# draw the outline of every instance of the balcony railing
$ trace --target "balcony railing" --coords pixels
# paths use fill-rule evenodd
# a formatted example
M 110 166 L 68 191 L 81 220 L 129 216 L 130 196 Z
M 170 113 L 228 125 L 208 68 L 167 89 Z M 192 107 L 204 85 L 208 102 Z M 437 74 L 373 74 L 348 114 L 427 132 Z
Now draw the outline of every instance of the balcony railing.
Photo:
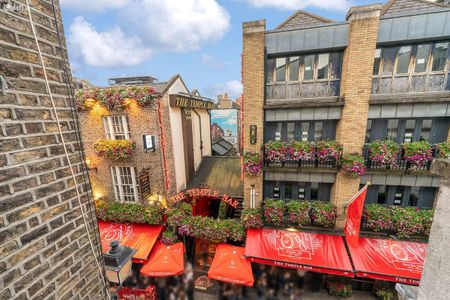
M 428 161 L 422 166 L 418 167 L 414 166 L 408 161 L 404 158 L 405 150 L 401 146 L 397 156 L 397 160 L 395 164 L 391 165 L 387 165 L 377 161 L 372 161 L 370 158 L 370 145 L 365 145 L 363 150 L 363 154 L 365 163 L 367 170 L 375 170 L 373 171 L 381 170 L 379 171 L 385 170 L 400 171 L 405 172 L 413 170 L 416 171 L 429 171 L 432 163 L 432 161 Z M 438 157 L 438 151 L 436 146 L 432 146 L 432 157 L 434 158 Z

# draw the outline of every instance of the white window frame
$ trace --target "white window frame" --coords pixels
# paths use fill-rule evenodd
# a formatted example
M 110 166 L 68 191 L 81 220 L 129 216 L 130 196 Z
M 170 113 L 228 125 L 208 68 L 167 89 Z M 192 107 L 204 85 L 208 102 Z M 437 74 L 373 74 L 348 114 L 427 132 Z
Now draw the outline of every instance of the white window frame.
M 125 140 L 129 140 L 130 136 L 128 120 L 127 116 L 123 115 L 121 116 L 104 116 L 103 118 L 103 122 L 105 134 L 107 139 L 112 140 L 117 140 L 116 136 L 118 136 L 123 135 L 124 139 Z M 120 118 L 122 125 L 122 132 L 116 132 L 114 125 L 114 118 Z
M 136 169 L 131 166 L 112 166 L 111 169 L 111 173 L 113 185 L 114 190 L 115 198 L 121 202 L 125 203 L 129 203 L 138 202 L 140 197 L 139 196 L 139 187 L 137 182 Z M 122 172 L 123 168 L 127 168 L 130 170 L 131 184 L 126 184 L 122 182 L 122 176 L 129 176 Z M 133 190 L 133 200 L 126 199 L 131 195 L 127 195 L 124 191 L 124 186 L 130 186 Z

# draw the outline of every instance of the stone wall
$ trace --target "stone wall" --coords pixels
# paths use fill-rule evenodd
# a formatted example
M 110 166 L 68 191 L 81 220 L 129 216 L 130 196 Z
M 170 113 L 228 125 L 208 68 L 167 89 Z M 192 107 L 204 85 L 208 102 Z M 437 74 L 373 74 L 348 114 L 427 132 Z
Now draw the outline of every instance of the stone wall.
M 28 11 L 23 5 L 26 1 L 15 1 L 15 10 L 0 8 L 0 73 L 6 81 L 9 89 L 2 95 L 0 90 L 0 280 L 0 299 L 102 299 L 106 298 L 100 271 L 96 266 L 95 259 L 101 259 L 101 255 L 98 231 L 90 193 L 83 161 L 72 99 L 68 97 L 70 90 L 66 84 L 71 81 L 63 71 L 67 55 L 64 36 L 57 36 L 57 27 L 62 33 L 62 23 L 58 1 L 54 1 L 56 20 L 51 0 L 32 0 L 31 14 L 36 30 L 55 103 L 53 107 L 45 85 L 43 69 L 28 17 Z M 88 223 L 88 229 L 93 240 L 95 257 L 91 250 L 76 191 L 77 184 Z M 72 176 L 62 143 L 62 137 L 65 141 L 75 176 Z M 60 119 L 62 136 L 59 132 L 56 116 Z

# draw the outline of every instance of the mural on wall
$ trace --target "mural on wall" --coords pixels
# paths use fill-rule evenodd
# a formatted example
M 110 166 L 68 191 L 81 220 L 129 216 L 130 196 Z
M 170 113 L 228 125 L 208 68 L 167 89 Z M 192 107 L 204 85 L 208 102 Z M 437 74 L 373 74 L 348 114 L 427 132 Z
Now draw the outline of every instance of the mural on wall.
M 235 109 L 221 109 L 219 110 L 211 110 L 211 136 L 213 140 L 218 137 L 221 137 L 230 143 L 234 145 L 238 144 L 238 121 L 237 123 L 238 111 Z

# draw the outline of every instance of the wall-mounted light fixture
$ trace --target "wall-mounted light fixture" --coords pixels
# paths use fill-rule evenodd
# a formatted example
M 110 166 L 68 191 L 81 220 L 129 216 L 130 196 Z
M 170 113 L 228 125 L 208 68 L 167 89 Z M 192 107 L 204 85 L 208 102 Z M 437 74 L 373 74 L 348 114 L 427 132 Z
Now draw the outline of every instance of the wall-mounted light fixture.
M 96 173 L 98 172 L 97 167 L 93 165 L 90 159 L 88 158 L 86 158 L 85 161 L 88 171 L 92 171 Z
M 257 143 L 257 126 L 255 125 L 250 125 L 250 136 L 249 134 L 250 140 L 250 144 L 252 144 L 253 145 Z
M 133 255 L 136 253 L 136 250 L 125 246 L 120 245 L 119 241 L 115 240 L 110 243 L 110 249 L 107 253 L 103 254 L 107 279 L 112 283 L 116 284 L 120 286 L 125 280 L 131 272 L 132 260 Z

